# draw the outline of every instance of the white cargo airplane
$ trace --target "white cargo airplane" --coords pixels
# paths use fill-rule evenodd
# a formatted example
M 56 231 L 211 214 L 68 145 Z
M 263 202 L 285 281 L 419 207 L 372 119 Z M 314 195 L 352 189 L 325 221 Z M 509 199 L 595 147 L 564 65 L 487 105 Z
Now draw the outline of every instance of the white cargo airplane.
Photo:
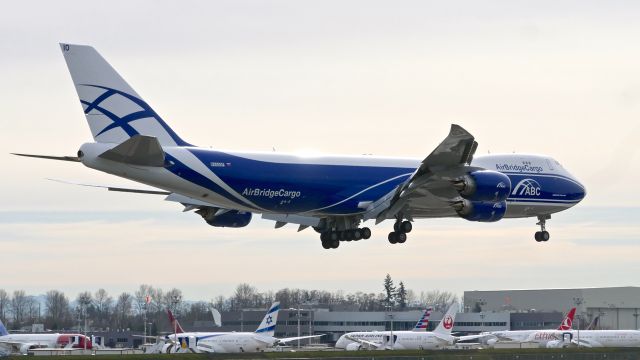
M 10 334 L 0 320 L 0 347 L 6 349 L 11 353 L 18 353 L 26 356 L 30 350 L 46 348 L 87 349 L 93 349 L 92 341 L 84 335 L 80 334 L 41 333 L 29 334 Z
M 436 349 L 453 345 L 458 339 L 450 334 L 455 323 L 455 317 L 459 307 L 457 303 L 453 303 L 449 308 L 436 328 L 431 332 L 426 332 L 426 324 L 421 325 L 420 320 L 413 330 L 409 331 L 392 331 L 352 332 L 342 335 L 335 344 L 336 348 L 350 351 L 370 349 L 371 350 L 381 350 Z M 430 316 L 430 310 L 426 310 L 425 316 Z
M 166 335 L 164 339 L 165 344 L 161 347 L 154 347 L 154 349 L 164 353 L 179 353 L 183 352 L 206 353 L 229 353 L 252 352 L 261 352 L 272 347 L 285 344 L 289 342 L 301 339 L 316 338 L 323 335 L 313 335 L 297 337 L 283 338 L 275 338 L 274 335 L 280 308 L 279 302 L 274 302 L 269 309 L 259 326 L 255 332 L 185 332 L 175 318 L 171 325 L 181 332 Z
M 209 225 L 219 227 L 245 227 L 254 213 L 274 222 L 277 229 L 288 223 L 299 224 L 299 230 L 311 227 L 318 232 L 324 249 L 337 248 L 341 241 L 368 239 L 372 231 L 360 224 L 371 219 L 377 224 L 390 218 L 395 223 L 388 237 L 390 244 L 404 243 L 415 219 L 426 218 L 459 217 L 473 222 L 494 222 L 506 218 L 537 217 L 540 230 L 534 234 L 537 242 L 550 240 L 545 225 L 551 215 L 574 206 L 585 197 L 586 188 L 551 156 L 515 154 L 474 156 L 478 144 L 470 133 L 458 125 L 452 125 L 448 136 L 425 158 L 398 158 L 367 156 L 326 156 L 310 157 L 272 152 L 236 152 L 197 147 L 183 140 L 91 46 L 60 44 L 94 140 L 81 146 L 76 156 L 18 155 L 83 163 L 87 167 L 152 186 L 162 190 L 147 190 L 106 187 L 112 191 L 167 195 L 166 200 L 182 203 L 186 210 L 195 210 Z

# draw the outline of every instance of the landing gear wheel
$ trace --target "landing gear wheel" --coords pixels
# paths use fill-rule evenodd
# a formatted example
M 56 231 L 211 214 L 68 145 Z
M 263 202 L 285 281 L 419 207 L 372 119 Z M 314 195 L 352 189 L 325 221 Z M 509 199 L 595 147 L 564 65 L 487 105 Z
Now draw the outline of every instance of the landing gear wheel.
M 392 244 L 396 244 L 397 242 L 397 233 L 395 232 L 390 232 L 388 236 L 388 241 Z
M 404 221 L 400 224 L 399 228 L 402 233 L 410 233 L 412 229 L 412 223 L 408 221 Z
M 550 235 L 548 231 L 543 231 L 540 233 L 540 237 L 541 241 L 545 242 L 549 240 L 550 239 Z
M 322 241 L 322 247 L 325 249 L 331 249 L 331 245 L 330 243 L 326 241 Z
M 370 238 L 371 236 L 371 231 L 368 227 L 364 227 L 366 228 L 361 229 L 362 233 L 362 238 L 365 239 L 365 240 Z
M 340 243 L 340 241 L 336 240 L 335 240 L 330 243 L 330 248 L 331 248 L 335 249 L 339 247 Z
M 401 223 L 400 221 L 396 221 L 394 224 L 394 232 L 400 232 L 401 230 Z
M 407 240 L 407 236 L 406 234 L 401 232 L 402 233 L 397 233 L 396 236 L 397 243 L 403 243 Z
M 320 236 L 320 238 L 323 243 L 323 244 L 327 241 L 329 237 L 329 233 L 327 232 L 322 232 Z
M 534 237 L 536 241 L 536 242 L 540 242 L 542 241 L 540 237 L 541 233 L 539 230 L 537 233 L 536 231 Z
M 331 231 L 327 237 L 327 240 L 330 240 L 331 242 L 339 240 L 338 233 L 339 232 Z
M 363 236 L 362 231 L 361 229 L 355 229 L 357 230 L 353 230 L 353 237 L 355 241 L 357 241 L 361 240 Z

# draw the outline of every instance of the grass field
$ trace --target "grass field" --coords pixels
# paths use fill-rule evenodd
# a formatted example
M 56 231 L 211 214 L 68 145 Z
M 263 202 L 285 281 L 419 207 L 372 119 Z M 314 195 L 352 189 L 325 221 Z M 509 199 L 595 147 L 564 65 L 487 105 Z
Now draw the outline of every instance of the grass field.
M 187 360 L 206 359 L 314 359 L 320 358 L 362 360 L 449 360 L 640 360 L 640 348 L 600 348 L 598 349 L 494 349 L 472 350 L 448 350 L 430 351 L 408 350 L 380 351 L 323 351 L 301 352 L 275 352 L 228 354 L 181 354 L 145 355 L 141 354 L 133 355 L 101 355 L 97 356 L 100 360 L 120 359 L 132 360 L 151 359 L 171 359 L 178 358 Z M 70 359 L 76 360 L 91 359 L 96 359 L 96 355 L 69 355 L 65 356 L 55 356 L 55 360 Z

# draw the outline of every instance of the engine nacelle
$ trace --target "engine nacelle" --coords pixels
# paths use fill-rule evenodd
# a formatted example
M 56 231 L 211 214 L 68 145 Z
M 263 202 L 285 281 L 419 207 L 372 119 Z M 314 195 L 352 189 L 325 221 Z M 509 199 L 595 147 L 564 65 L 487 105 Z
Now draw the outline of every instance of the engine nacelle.
M 356 342 L 349 343 L 351 344 L 346 345 L 345 350 L 348 351 L 356 351 L 361 350 L 362 346 L 362 345 Z
M 545 345 L 546 348 L 563 348 L 565 345 L 562 341 L 558 340 L 551 340 L 553 341 L 548 341 Z
M 247 226 L 250 222 L 252 217 L 252 213 L 243 211 L 231 210 L 217 214 L 220 210 L 216 208 L 204 208 L 197 211 L 209 225 L 217 227 L 227 227 L 238 228 Z
M 472 172 L 454 181 L 454 185 L 463 198 L 473 201 L 499 202 L 505 200 L 509 195 L 511 191 L 511 182 L 508 176 L 500 172 L 488 170 L 481 170 Z
M 457 208 L 458 215 L 467 220 L 481 222 L 494 222 L 503 218 L 507 209 L 507 205 L 506 201 L 495 202 L 471 201 L 464 199 L 461 203 L 456 206 Z
M 487 340 L 486 341 L 486 345 L 491 348 L 495 347 L 495 345 L 498 341 L 498 339 L 496 338 L 491 338 Z

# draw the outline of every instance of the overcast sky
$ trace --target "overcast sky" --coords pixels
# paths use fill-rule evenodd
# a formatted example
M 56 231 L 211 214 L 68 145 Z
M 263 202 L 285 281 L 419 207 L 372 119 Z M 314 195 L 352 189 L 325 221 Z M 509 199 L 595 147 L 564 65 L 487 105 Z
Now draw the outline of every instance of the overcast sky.
M 640 210 L 636 185 L 640 176 L 638 141 L 640 134 L 640 3 L 633 1 L 289 1 L 35 1 L 3 2 L 0 17 L 0 157 L 3 170 L 0 209 L 0 262 L 6 268 L 0 288 L 40 293 L 56 287 L 73 295 L 83 290 L 133 291 L 139 283 L 182 288 L 189 299 L 209 299 L 219 294 L 230 295 L 238 282 L 248 282 L 263 290 L 287 287 L 379 291 L 386 272 L 416 291 L 438 289 L 454 291 L 519 288 L 640 285 Z M 541 245 L 533 240 L 536 219 L 507 220 L 491 224 L 470 223 L 462 219 L 418 220 L 406 244 L 392 246 L 385 240 L 392 224 L 371 225 L 374 235 L 369 241 L 343 244 L 338 250 L 325 251 L 313 230 L 296 233 L 294 225 L 273 231 L 273 223 L 257 220 L 245 229 L 210 228 L 194 213 L 182 213 L 180 206 L 150 195 L 120 194 L 46 181 L 50 178 L 95 184 L 132 186 L 123 180 L 75 164 L 13 157 L 9 152 L 73 155 L 91 136 L 57 42 L 93 45 L 183 138 L 193 144 L 224 149 L 294 151 L 424 157 L 446 136 L 451 123 L 461 124 L 479 141 L 478 152 L 519 152 L 549 154 L 557 159 L 587 187 L 588 197 L 574 209 L 553 216 L 549 224 L 552 240 Z

